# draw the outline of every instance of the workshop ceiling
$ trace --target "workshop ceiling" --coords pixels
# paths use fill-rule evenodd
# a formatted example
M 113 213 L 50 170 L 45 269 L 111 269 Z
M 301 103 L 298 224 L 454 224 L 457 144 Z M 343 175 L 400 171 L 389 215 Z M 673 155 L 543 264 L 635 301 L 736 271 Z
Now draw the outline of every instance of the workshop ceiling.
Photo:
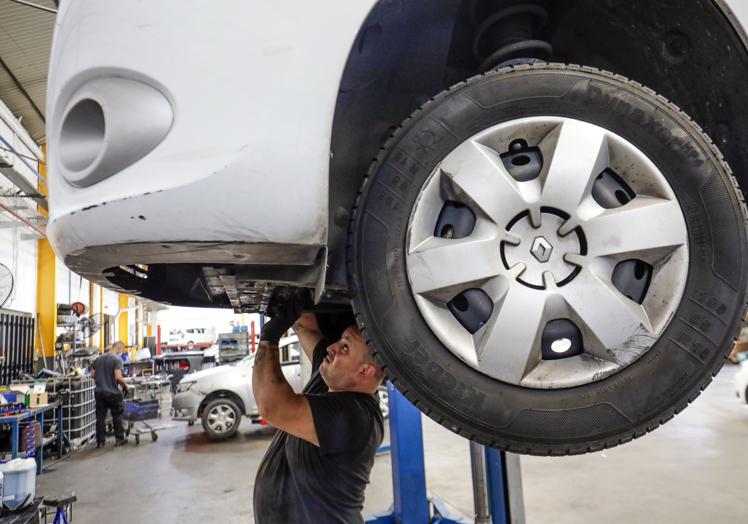
M 55 18 L 55 14 L 10 0 L 0 0 L 0 98 L 20 120 L 36 142 L 42 144 L 45 140 L 46 83 Z M 56 10 L 55 0 L 29 0 L 30 3 Z

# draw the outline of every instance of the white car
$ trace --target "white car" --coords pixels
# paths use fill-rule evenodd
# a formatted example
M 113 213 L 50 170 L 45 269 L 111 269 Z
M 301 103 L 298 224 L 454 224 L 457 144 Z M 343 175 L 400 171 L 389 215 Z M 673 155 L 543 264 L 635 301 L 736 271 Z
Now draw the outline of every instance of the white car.
M 736 0 L 625 2 L 590 0 L 372 0 L 264 2 L 259 0 L 126 2 L 115 0 L 61 2 L 51 57 L 47 110 L 50 192 L 49 240 L 68 267 L 99 284 L 171 304 L 233 308 L 237 312 L 263 312 L 280 285 L 310 288 L 321 305 L 351 301 L 371 347 L 396 383 L 419 408 L 450 429 L 492 446 L 530 454 L 572 454 L 604 449 L 646 434 L 687 406 L 719 369 L 740 325 L 748 280 L 746 218 L 742 198 L 748 186 L 748 47 L 748 3 Z
M 191 424 L 199 419 L 202 423 L 203 429 L 210 438 L 218 440 L 227 438 L 235 434 L 238 429 L 243 416 L 249 417 L 253 423 L 260 423 L 260 418 L 253 395 L 251 378 L 254 354 L 234 363 L 196 372 L 186 376 L 179 382 L 172 403 L 172 419 L 183 420 Z M 281 367 L 286 378 L 294 391 L 300 392 L 303 386 L 300 365 L 300 348 L 296 335 L 281 340 L 280 347 Z
M 200 327 L 202 328 L 191 328 L 173 329 L 169 331 L 167 342 L 169 346 L 180 347 L 191 349 L 196 347 L 201 348 L 207 348 L 214 344 L 216 340 L 215 330 L 210 328 Z
M 251 379 L 254 353 L 237 362 L 196 372 L 186 376 L 177 384 L 176 393 L 172 401 L 172 419 L 186 421 L 191 425 L 200 419 L 204 430 L 211 439 L 222 440 L 235 434 L 240 424 L 242 416 L 248 417 L 252 423 L 262 423 L 253 395 Z M 300 360 L 300 346 L 296 335 L 283 338 L 280 342 L 280 358 L 282 371 L 294 391 L 299 393 L 303 388 Z M 382 386 L 378 393 L 379 406 L 385 419 L 389 414 L 388 396 L 386 386 Z
M 745 403 L 748 403 L 748 359 L 745 359 L 740 362 L 740 369 L 736 375 L 735 379 L 736 393 L 739 399 Z

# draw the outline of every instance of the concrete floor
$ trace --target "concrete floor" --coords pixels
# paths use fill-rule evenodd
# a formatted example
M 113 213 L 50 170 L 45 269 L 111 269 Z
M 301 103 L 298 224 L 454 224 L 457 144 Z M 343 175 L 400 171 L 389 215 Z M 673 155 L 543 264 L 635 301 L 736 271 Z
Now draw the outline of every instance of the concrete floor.
M 527 524 L 634 523 L 748 523 L 748 498 L 745 493 L 748 476 L 748 408 L 736 399 L 732 383 L 737 368 L 725 367 L 714 383 L 690 408 L 660 429 L 632 443 L 602 453 L 566 458 L 521 458 Z M 252 522 L 252 490 L 255 471 L 273 432 L 244 426 L 237 438 L 220 444 L 207 441 L 200 428 L 181 425 L 162 432 L 156 444 L 147 439 L 137 447 L 90 449 L 79 452 L 38 478 L 37 493 L 47 495 L 60 494 L 74 490 L 79 498 L 73 520 L 77 523 L 243 523 Z M 467 442 L 424 418 L 428 488 L 430 494 L 444 499 L 465 515 L 472 515 L 472 497 Z M 392 502 L 389 455 L 378 456 L 366 496 L 365 513 L 385 510 Z

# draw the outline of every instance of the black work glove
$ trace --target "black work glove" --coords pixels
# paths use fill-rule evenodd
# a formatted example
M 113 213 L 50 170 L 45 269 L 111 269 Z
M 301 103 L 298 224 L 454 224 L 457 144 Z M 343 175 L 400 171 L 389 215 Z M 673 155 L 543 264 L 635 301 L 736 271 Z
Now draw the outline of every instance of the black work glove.
M 296 288 L 279 288 L 274 294 L 267 307 L 266 314 L 272 318 L 264 324 L 260 336 L 260 340 L 269 342 L 273 344 L 278 344 L 284 333 L 290 329 L 305 309 L 309 309 L 313 304 L 311 299 L 311 295 L 308 289 Z

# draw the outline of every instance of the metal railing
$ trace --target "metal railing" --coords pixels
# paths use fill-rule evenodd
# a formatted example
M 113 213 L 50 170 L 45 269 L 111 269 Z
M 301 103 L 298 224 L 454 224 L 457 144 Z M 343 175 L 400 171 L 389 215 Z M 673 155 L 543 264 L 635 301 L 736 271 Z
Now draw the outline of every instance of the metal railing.
M 47 179 L 39 173 L 39 167 L 43 162 L 42 153 L 30 138 L 21 135 L 22 129 L 19 122 L 9 120 L 2 110 L 3 106 L 0 101 L 0 175 L 10 183 L 10 187 L 5 183 L 0 185 L 0 217 L 11 219 L 0 221 L 0 229 L 22 227 L 34 233 L 22 235 L 22 240 L 43 238 L 46 234 L 46 217 L 39 212 L 40 209 L 49 209 L 47 200 L 37 187 L 47 183 Z
M 12 312 L 5 310 L 0 310 L 0 383 L 7 384 L 19 379 L 22 373 L 30 374 L 33 372 L 34 356 L 34 344 L 35 324 L 32 314 Z

